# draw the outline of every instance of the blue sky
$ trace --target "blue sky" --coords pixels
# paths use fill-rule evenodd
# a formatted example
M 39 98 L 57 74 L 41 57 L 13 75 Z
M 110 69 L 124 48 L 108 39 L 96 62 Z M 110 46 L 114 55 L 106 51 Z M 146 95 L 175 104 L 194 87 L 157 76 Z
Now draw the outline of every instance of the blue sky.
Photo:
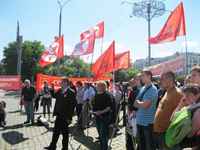
M 80 33 L 85 30 L 103 20 L 105 24 L 104 50 L 112 40 L 116 40 L 116 51 L 119 52 L 130 50 L 133 62 L 137 59 L 147 57 L 147 22 L 143 19 L 134 17 L 130 18 L 131 10 L 131 5 L 126 5 L 128 4 L 121 5 L 122 0 L 71 0 L 65 7 L 63 11 L 63 18 L 62 31 L 65 36 L 65 53 L 69 54 L 72 50 L 74 46 L 79 40 Z M 58 22 L 59 8 L 56 0 L 0 0 L 0 7 L 1 12 L 0 19 L 0 60 L 3 56 L 2 55 L 3 47 L 7 45 L 10 42 L 16 40 L 16 25 L 18 19 L 20 23 L 21 34 L 23 35 L 24 40 L 40 40 L 47 47 L 52 41 L 54 36 L 58 34 Z M 197 52 L 200 51 L 200 0 L 183 0 L 185 10 L 187 38 L 189 42 L 189 51 L 193 51 Z M 164 44 L 154 45 L 152 47 L 152 57 L 157 57 L 166 56 L 174 53 L 177 51 L 184 51 L 183 43 L 185 38 L 181 37 L 176 42 Z M 152 36 L 159 32 L 169 15 L 168 11 L 162 16 L 152 20 Z M 164 0 L 167 9 L 172 10 L 179 4 L 180 0 Z M 101 40 L 97 40 L 95 47 L 95 57 L 98 57 L 100 53 Z

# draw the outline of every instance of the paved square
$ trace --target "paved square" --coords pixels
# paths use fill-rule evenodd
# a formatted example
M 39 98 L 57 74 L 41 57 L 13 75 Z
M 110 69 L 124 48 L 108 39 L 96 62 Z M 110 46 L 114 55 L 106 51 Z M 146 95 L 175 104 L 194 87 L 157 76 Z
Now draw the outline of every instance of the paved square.
M 21 112 L 19 112 L 19 97 L 16 96 L 11 94 L 8 95 L 4 93 L 6 92 L 0 91 L 0 99 L 6 101 L 7 105 L 6 112 L 7 110 L 7 127 L 4 129 L 0 128 L 0 136 L 1 134 L 0 143 L 0 150 L 43 150 L 43 147 L 48 146 L 51 140 L 52 133 L 53 123 L 50 124 L 50 128 L 49 132 L 44 126 L 24 126 L 23 123 L 26 119 L 26 118 L 25 114 L 21 114 Z M 74 125 L 74 122 L 76 122 L 76 116 L 75 118 L 74 116 L 72 125 L 70 127 L 70 132 L 73 134 L 70 134 L 70 142 L 69 149 L 74 150 L 78 150 L 76 149 L 83 150 L 89 149 L 92 150 L 98 150 L 99 148 L 99 143 L 95 141 L 97 140 L 94 138 L 98 136 L 95 127 L 91 127 L 83 133 L 77 129 Z M 124 129 L 122 128 L 121 132 L 123 133 L 113 139 L 112 145 L 112 149 L 119 150 L 124 150 L 125 148 L 125 144 Z M 58 143 L 58 150 L 61 149 L 61 143 L 62 137 L 60 137 Z M 41 116 L 41 108 L 38 113 L 37 112 L 35 118 L 37 118 L 40 114 Z

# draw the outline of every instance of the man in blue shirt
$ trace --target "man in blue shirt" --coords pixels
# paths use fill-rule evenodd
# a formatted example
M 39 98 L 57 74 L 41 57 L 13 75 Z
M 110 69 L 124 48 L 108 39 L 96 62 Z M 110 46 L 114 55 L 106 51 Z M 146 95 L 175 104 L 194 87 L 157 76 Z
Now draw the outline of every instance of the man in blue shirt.
M 152 136 L 153 130 L 153 123 L 156 110 L 156 105 L 158 98 L 158 93 L 157 89 L 152 83 L 152 73 L 149 71 L 143 71 L 142 74 L 142 81 L 144 84 L 144 85 L 141 89 L 137 97 L 135 103 L 134 101 L 134 106 L 138 108 L 137 112 L 136 113 L 136 118 L 138 137 L 139 141 L 138 146 L 139 146 L 139 150 L 154 150 L 155 148 L 154 149 L 153 134 Z

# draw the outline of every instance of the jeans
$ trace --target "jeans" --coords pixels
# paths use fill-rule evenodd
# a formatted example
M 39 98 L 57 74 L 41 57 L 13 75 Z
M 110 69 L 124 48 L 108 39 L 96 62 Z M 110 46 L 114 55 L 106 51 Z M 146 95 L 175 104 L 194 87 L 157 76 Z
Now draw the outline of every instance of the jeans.
M 96 126 L 99 136 L 100 140 L 100 144 L 101 150 L 108 150 L 108 146 L 109 134 L 109 116 L 107 115 L 108 116 L 104 115 L 106 116 L 99 116 L 101 117 L 97 116 L 96 119 Z
M 152 124 L 147 126 L 137 125 L 137 134 L 139 142 L 138 144 L 139 150 L 155 150 L 155 147 L 153 137 L 153 132 L 152 134 L 153 129 L 153 125 Z
M 27 117 L 27 122 L 31 122 L 29 121 L 34 122 L 34 112 L 33 101 L 25 101 L 24 107 L 25 105 L 25 110 Z

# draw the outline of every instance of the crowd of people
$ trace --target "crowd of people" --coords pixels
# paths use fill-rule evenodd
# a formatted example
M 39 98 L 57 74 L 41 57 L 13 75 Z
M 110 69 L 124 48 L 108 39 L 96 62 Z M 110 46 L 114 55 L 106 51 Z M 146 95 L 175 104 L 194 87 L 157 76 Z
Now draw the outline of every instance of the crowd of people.
M 46 112 L 48 115 L 48 121 L 51 121 L 51 115 L 52 99 L 55 99 L 55 104 L 53 112 L 53 116 L 55 116 L 54 128 L 51 143 L 44 149 L 55 150 L 60 133 L 63 137 L 62 142 L 62 150 L 68 149 L 69 139 L 69 126 L 75 113 L 77 116 L 77 127 L 80 132 L 90 127 L 91 120 L 94 120 L 98 134 L 101 150 L 108 150 L 109 148 L 108 142 L 110 137 L 109 129 L 113 127 L 117 129 L 112 131 L 116 133 L 119 129 L 118 127 L 119 121 L 119 116 L 121 109 L 122 102 L 127 104 L 127 116 L 130 116 L 136 119 L 136 125 L 137 133 L 135 146 L 129 141 L 126 147 L 129 150 L 155 150 L 180 150 L 186 147 L 191 147 L 196 150 L 200 149 L 200 107 L 198 110 L 198 107 L 192 111 L 191 120 L 191 130 L 184 134 L 180 140 L 174 144 L 169 146 L 166 142 L 166 135 L 169 131 L 173 122 L 184 108 L 189 108 L 200 102 L 200 66 L 195 66 L 192 69 L 190 74 L 186 77 L 184 82 L 180 84 L 177 84 L 175 74 L 171 71 L 164 72 L 158 81 L 154 81 L 151 71 L 143 71 L 131 79 L 126 87 L 119 83 L 112 84 L 108 82 L 101 81 L 96 83 L 83 82 L 79 81 L 74 84 L 66 78 L 62 80 L 60 89 L 55 90 L 53 85 L 49 86 L 46 81 L 41 92 L 37 93 L 34 87 L 31 85 L 30 80 L 25 80 L 21 95 L 21 102 L 24 106 L 27 117 L 27 119 L 24 123 L 34 125 L 34 112 L 39 110 L 38 109 L 40 105 L 43 109 L 43 117 L 46 118 Z M 2 101 L 0 104 L 1 125 L 5 125 L 5 115 L 4 111 L 5 105 Z M 174 141 L 176 141 L 176 137 L 174 137 Z

